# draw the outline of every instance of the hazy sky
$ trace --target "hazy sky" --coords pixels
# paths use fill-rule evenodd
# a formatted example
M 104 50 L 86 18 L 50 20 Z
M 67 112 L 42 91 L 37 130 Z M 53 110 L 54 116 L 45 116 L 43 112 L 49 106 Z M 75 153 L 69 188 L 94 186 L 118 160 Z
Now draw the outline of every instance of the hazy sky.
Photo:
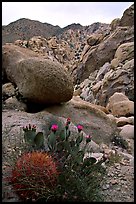
M 33 20 L 37 20 L 43 23 L 48 23 L 54 25 L 58 25 L 63 28 L 64 27 L 70 24 L 75 23 L 79 23 L 84 26 L 87 25 L 91 25 L 91 24 L 96 22 L 107 23 L 111 23 L 112 20 L 116 18 L 121 18 L 123 14 L 123 13 L 128 7 L 134 3 L 135 2 L 2 2 L 2 25 L 8 25 L 8 24 L 21 18 L 27 18 Z

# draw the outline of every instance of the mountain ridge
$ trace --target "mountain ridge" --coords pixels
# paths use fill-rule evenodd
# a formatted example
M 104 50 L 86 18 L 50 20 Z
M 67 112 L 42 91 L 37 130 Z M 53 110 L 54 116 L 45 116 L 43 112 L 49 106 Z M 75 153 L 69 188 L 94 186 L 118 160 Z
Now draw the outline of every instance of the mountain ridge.
M 64 33 L 66 31 L 70 29 L 75 30 L 81 30 L 88 29 L 90 26 L 95 27 L 98 29 L 98 27 L 102 25 L 106 25 L 108 26 L 109 24 L 97 22 L 90 25 L 84 26 L 78 23 L 73 23 L 62 28 L 61 27 L 57 25 L 55 26 L 48 23 L 43 23 L 37 20 L 33 20 L 26 18 L 21 18 L 7 25 L 3 25 L 2 28 L 2 44 L 9 43 L 11 43 L 19 39 L 22 40 L 27 40 L 34 36 L 41 36 L 45 38 L 49 38 L 53 36 L 57 36 Z

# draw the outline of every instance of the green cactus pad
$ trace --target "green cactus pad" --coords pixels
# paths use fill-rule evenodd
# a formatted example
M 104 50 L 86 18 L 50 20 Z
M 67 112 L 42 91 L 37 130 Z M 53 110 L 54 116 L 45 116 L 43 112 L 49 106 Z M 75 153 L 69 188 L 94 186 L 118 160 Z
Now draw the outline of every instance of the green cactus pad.
M 38 132 L 34 139 L 34 141 L 37 147 L 42 147 L 44 144 L 44 137 L 42 132 Z

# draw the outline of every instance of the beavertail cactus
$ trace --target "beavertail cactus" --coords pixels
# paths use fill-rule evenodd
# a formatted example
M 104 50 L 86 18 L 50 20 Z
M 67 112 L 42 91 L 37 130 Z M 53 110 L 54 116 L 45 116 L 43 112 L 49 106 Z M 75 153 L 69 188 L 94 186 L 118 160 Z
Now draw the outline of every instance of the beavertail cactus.
M 24 134 L 24 138 L 25 142 L 26 142 L 31 145 L 33 146 L 37 146 L 35 147 L 39 148 L 44 146 L 44 137 L 42 132 L 40 132 L 36 133 L 36 127 L 35 125 L 31 126 L 31 124 L 27 125 L 29 126 L 23 127 Z

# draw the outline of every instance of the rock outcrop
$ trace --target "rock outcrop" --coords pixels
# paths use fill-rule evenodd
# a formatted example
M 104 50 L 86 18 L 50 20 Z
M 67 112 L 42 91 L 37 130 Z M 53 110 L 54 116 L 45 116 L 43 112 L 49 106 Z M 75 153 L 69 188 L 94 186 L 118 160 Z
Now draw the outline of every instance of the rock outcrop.
M 134 24 L 134 4 L 132 4 L 129 8 L 125 10 L 121 19 L 120 20 L 120 26 L 133 26 Z
M 125 24 L 120 24 L 121 20 L 126 18 L 127 20 L 127 15 L 131 14 L 130 15 L 131 20 L 134 19 L 133 5 L 125 11 L 121 19 L 114 19 L 111 24 L 111 33 L 101 39 L 97 45 L 97 41 L 95 40 L 95 44 L 91 44 L 94 46 L 87 45 L 83 48 L 82 57 L 80 58 L 80 62 L 77 67 L 73 73 L 76 77 L 74 78 L 78 85 L 77 89 L 80 96 L 83 100 L 99 105 L 106 107 L 109 98 L 116 92 L 124 93 L 132 102 L 134 99 L 134 25 L 132 20 L 130 24 L 129 23 Z M 98 39 L 98 35 L 91 37 L 90 36 L 90 40 Z
M 112 34 L 105 37 L 102 41 L 102 42 L 97 45 L 91 46 L 88 45 L 88 47 L 80 62 L 80 63 L 84 64 L 82 66 L 82 68 L 79 66 L 76 71 L 77 79 L 78 80 L 81 82 L 85 79 L 89 77 L 90 74 L 96 70 L 97 70 L 107 62 L 109 62 L 113 59 L 117 48 L 123 43 L 131 42 L 134 41 L 134 28 L 132 27 L 126 28 L 128 27 L 118 27 Z
M 3 98 L 7 98 L 15 95 L 15 89 L 12 83 L 5 83 L 2 87 L 2 94 Z

